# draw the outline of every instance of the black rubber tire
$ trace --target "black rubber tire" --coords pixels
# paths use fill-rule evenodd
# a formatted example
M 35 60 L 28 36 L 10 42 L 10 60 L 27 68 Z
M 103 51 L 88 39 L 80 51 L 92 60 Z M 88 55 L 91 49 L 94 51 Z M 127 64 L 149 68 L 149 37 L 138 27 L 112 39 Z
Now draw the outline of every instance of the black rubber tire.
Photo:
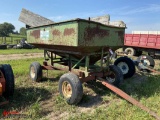
M 9 49 L 14 47 L 12 46 L 15 46 L 15 44 L 9 44 L 11 45 L 7 45 L 8 50 Z
M 42 77 L 42 65 L 41 67 L 40 63 L 36 62 L 32 62 L 34 63 L 31 63 L 29 70 L 30 77 L 32 80 L 37 82 L 41 81 Z
M 123 74 L 124 79 L 127 78 L 128 78 L 132 77 L 135 73 L 136 69 L 135 71 L 135 64 L 134 63 L 130 58 L 126 57 L 121 57 L 117 59 L 114 63 L 114 66 L 115 64 L 118 68 L 119 67 Z M 128 71 L 125 72 L 124 70 L 126 70 L 124 69 L 128 68 Z M 121 63 L 123 66 L 120 66 Z
M 13 71 L 11 65 L 7 64 L 2 64 L 1 66 L 1 70 L 4 75 L 5 81 L 5 85 L 6 83 L 5 88 L 5 92 L 3 94 L 4 97 L 8 99 L 9 97 L 13 96 L 14 92 L 15 84 L 14 80 L 14 76 Z
M 152 68 L 154 68 L 155 64 L 155 62 L 153 58 L 151 56 L 147 55 L 141 55 L 143 56 L 139 56 L 137 59 L 138 64 L 140 61 L 142 63 L 143 60 L 147 60 L 149 63 L 150 64 L 146 64 Z M 140 71 L 144 71 L 151 72 L 149 70 L 143 69 L 142 69 L 138 67 L 138 68 Z
M 7 45 L 6 44 L 2 45 L 1 43 L 0 48 L 1 49 L 7 49 Z
M 121 82 L 123 81 L 123 75 L 121 71 L 118 67 L 114 65 L 110 65 L 109 67 L 109 71 L 107 76 L 106 77 L 107 82 L 113 85 L 118 87 Z M 115 79 L 114 81 L 109 81 L 109 76 L 112 80 L 113 76 Z M 108 77 L 108 81 L 107 79 Z
M 125 50 L 125 54 L 126 53 L 131 56 L 137 55 L 136 54 L 136 53 L 135 49 L 128 47 L 130 48 L 126 48 Z
M 77 75 L 76 75 L 72 73 L 67 73 L 65 74 L 60 77 L 59 84 L 59 89 L 60 95 L 61 95 L 65 98 L 67 103 L 71 105 L 75 105 L 79 103 L 81 101 L 83 94 L 83 89 L 82 84 Z M 70 96 L 66 96 L 64 90 L 63 92 L 63 87 L 65 86 L 63 86 L 66 82 L 71 88 L 72 92 Z

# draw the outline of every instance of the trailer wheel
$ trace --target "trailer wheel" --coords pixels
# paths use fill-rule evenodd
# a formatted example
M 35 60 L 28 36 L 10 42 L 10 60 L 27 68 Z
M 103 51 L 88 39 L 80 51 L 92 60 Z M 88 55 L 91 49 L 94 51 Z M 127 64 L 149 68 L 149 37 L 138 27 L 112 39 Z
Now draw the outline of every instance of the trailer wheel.
M 131 56 L 132 56 L 136 55 L 136 51 L 132 48 L 128 47 L 130 48 L 126 48 L 125 50 L 125 54 L 126 53 Z
M 128 78 L 132 77 L 135 73 L 135 67 L 134 63 L 130 58 L 126 57 L 121 57 L 117 59 L 114 63 L 114 65 L 115 65 L 120 68 L 121 72 L 122 70 L 123 76 L 124 78 Z
M 34 63 L 31 63 L 29 72 L 30 76 L 30 78 L 34 81 L 39 82 L 42 78 L 42 68 L 40 64 L 41 63 L 36 62 L 32 62 Z
M 141 56 L 140 56 L 137 58 L 137 62 L 143 64 L 145 66 L 149 66 L 150 68 L 154 68 L 155 64 L 155 63 L 154 59 L 150 56 L 146 55 L 147 56 L 143 55 Z M 138 67 L 137 68 L 141 71 L 145 71 L 150 72 L 150 71 L 138 65 Z
M 4 75 L 5 81 L 5 85 L 6 83 L 5 88 L 5 92 L 3 94 L 4 97 L 8 99 L 11 95 L 12 97 L 14 93 L 15 82 L 14 84 L 14 76 L 13 71 L 11 65 L 7 64 L 2 64 L 1 66 L 1 70 Z
M 68 104 L 72 104 L 74 105 L 79 103 L 82 98 L 83 94 L 83 89 L 82 84 L 77 75 L 76 75 L 72 73 L 67 73 L 65 74 L 60 77 L 59 84 L 59 91 L 61 95 L 65 98 Z
M 124 81 L 123 80 L 123 75 L 121 71 L 118 67 L 114 65 L 110 65 L 109 68 L 109 70 L 106 77 L 107 82 L 110 82 L 108 83 L 112 84 L 116 86 L 119 86 L 120 82 Z

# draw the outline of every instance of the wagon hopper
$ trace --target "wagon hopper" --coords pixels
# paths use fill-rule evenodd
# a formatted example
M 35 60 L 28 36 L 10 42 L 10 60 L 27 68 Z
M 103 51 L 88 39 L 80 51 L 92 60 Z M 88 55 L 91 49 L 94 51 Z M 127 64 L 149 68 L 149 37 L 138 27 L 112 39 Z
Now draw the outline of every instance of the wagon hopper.
M 36 46 L 36 47 L 45 49 L 51 51 L 57 52 L 58 55 L 64 57 L 65 55 L 64 53 L 71 54 L 75 59 L 79 59 L 83 56 L 92 53 L 96 53 L 101 52 L 102 47 L 106 52 L 109 48 L 116 49 L 123 45 L 123 38 L 125 29 L 124 27 L 120 28 L 121 27 L 108 26 L 95 22 L 87 20 L 80 19 L 76 19 L 74 20 L 73 20 L 57 23 L 44 26 L 40 26 L 35 28 L 29 28 L 27 32 L 27 36 L 28 42 Z M 101 58 L 99 55 L 95 56 L 92 56 L 91 63 L 94 63 Z M 63 54 L 61 54 L 62 52 L 63 51 Z

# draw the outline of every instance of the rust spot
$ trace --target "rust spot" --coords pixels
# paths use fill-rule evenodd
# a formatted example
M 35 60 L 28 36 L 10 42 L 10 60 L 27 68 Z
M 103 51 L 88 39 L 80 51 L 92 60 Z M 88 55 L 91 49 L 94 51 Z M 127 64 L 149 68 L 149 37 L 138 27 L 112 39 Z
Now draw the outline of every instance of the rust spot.
M 64 34 L 62 35 L 66 36 L 69 35 L 67 36 L 74 34 L 75 34 L 75 29 L 73 28 L 67 28 L 64 30 Z
M 58 36 L 60 36 L 60 31 L 56 29 L 54 30 L 53 30 L 52 34 Z
M 109 30 L 100 29 L 100 27 L 98 26 L 96 27 L 92 27 L 94 28 L 88 27 L 87 27 L 85 31 L 84 38 L 86 41 L 92 41 L 93 38 L 96 37 L 102 38 L 108 36 L 109 36 Z
M 40 38 L 40 30 L 34 30 L 33 32 L 32 30 L 31 36 L 34 36 L 36 38 L 34 39 Z

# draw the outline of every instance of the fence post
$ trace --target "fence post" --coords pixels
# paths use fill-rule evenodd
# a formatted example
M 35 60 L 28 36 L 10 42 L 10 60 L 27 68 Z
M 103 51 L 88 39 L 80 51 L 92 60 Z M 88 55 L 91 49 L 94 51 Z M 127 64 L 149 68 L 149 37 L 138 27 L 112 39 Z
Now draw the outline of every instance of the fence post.
M 4 37 L 4 44 L 6 44 L 6 37 Z
M 4 37 L 0 37 L 1 43 L 2 45 L 3 38 Z
M 1 45 L 3 42 L 3 36 L 2 38 L 2 42 Z
M 11 35 L 10 40 L 11 38 L 11 44 L 13 44 L 13 37 Z

